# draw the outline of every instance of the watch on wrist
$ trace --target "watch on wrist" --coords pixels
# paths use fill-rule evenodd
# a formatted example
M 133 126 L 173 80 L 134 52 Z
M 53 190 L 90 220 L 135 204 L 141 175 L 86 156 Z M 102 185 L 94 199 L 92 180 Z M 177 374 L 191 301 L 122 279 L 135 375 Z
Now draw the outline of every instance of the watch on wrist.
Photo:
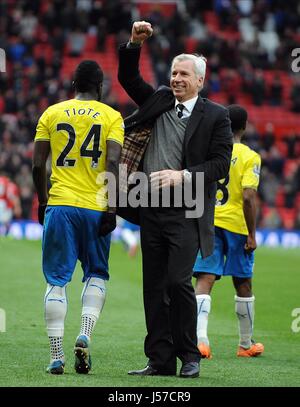
M 184 169 L 183 172 L 183 178 L 184 182 L 190 183 L 192 180 L 192 173 L 186 169 Z

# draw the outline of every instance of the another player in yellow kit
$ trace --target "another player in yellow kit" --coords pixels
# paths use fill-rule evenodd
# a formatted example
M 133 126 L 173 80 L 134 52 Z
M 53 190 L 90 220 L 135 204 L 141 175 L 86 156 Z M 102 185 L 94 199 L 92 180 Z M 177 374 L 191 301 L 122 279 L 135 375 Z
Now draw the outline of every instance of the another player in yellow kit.
M 66 287 L 71 280 L 77 260 L 80 260 L 84 275 L 83 281 L 81 329 L 75 344 L 75 369 L 77 373 L 88 373 L 91 367 L 91 361 L 89 349 L 90 337 L 105 301 L 105 281 L 109 279 L 108 268 L 108 260 L 110 245 L 110 233 L 116 226 L 115 208 L 108 207 L 108 197 L 100 174 L 110 171 L 118 180 L 118 164 L 124 136 L 124 125 L 120 113 L 100 102 L 103 77 L 103 73 L 96 61 L 83 61 L 77 67 L 74 78 L 75 98 L 49 107 L 40 118 L 37 126 L 33 159 L 33 179 L 37 190 L 39 202 L 39 222 L 44 225 L 43 242 L 43 270 L 47 283 L 45 299 L 45 316 L 50 344 L 50 364 L 47 371 L 53 374 L 64 374 L 65 359 L 62 345 L 64 330 L 64 321 L 67 310 Z M 47 192 L 46 161 L 51 150 L 51 190 Z
M 210 257 L 203 259 L 198 255 L 194 268 L 194 275 L 197 279 L 195 290 L 197 301 L 198 313 L 197 328 L 198 346 L 203 358 L 211 358 L 211 351 L 207 334 L 208 317 L 211 306 L 211 300 L 210 293 L 215 281 L 223 276 L 231 275 L 236 292 L 235 299 L 235 309 L 239 323 L 240 339 L 237 356 L 251 357 L 260 355 L 264 349 L 262 344 L 254 342 L 252 338 L 254 314 L 254 297 L 252 293 L 252 278 L 254 263 L 254 251 L 256 247 L 255 233 L 256 229 L 256 192 L 259 182 L 261 160 L 259 155 L 241 142 L 247 124 L 247 111 L 238 105 L 230 105 L 228 109 L 231 122 L 231 126 L 234 136 L 234 142 L 230 170 L 226 178 L 219 181 L 217 187 L 215 214 L 215 247 L 214 252 Z

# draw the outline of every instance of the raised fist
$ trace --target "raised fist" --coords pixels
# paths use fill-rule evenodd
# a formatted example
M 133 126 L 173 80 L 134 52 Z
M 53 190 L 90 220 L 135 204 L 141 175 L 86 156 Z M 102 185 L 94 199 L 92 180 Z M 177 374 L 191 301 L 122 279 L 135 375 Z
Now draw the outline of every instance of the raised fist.
M 138 43 L 141 44 L 148 38 L 152 36 L 153 30 L 150 23 L 148 22 L 143 21 L 134 22 L 134 23 L 132 27 L 132 31 L 130 41 L 134 43 Z

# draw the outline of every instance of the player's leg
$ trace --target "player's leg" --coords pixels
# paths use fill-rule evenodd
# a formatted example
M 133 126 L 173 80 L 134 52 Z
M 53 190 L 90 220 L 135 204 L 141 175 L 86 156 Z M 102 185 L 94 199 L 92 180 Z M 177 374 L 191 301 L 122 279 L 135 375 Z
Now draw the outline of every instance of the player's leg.
M 236 290 L 235 301 L 235 309 L 238 321 L 240 340 L 238 350 L 238 356 L 253 356 L 247 353 L 251 353 L 254 316 L 254 301 L 255 299 L 252 293 L 252 278 L 254 263 L 254 253 L 247 254 L 244 248 L 248 236 L 226 231 L 225 231 L 226 243 L 227 248 L 224 275 L 231 275 L 233 278 L 233 283 Z M 264 349 L 259 346 L 257 350 L 261 353 Z
M 74 243 L 74 231 L 69 218 L 71 215 L 71 208 L 58 206 L 56 207 L 48 207 L 46 211 L 43 239 L 43 271 L 47 282 L 47 286 L 44 303 L 45 309 L 45 318 L 50 347 L 50 364 L 46 371 L 53 374 L 62 374 L 64 371 L 64 355 L 63 348 L 64 322 L 67 311 L 66 284 L 70 281 L 76 264 L 77 256 L 77 252 L 76 243 Z M 62 236 L 64 236 L 64 243 L 62 244 Z
M 245 349 L 249 349 L 251 345 L 251 340 L 253 331 L 254 311 L 254 302 L 255 298 L 252 294 L 251 283 L 251 278 L 245 278 L 233 277 L 233 283 L 236 291 L 235 300 L 235 311 L 238 319 L 239 331 L 240 339 L 239 346 Z
M 88 340 L 90 340 L 91 336 L 104 305 L 106 296 L 106 289 L 105 282 L 103 279 L 95 277 L 89 277 L 86 281 L 83 289 L 81 298 L 82 302 L 82 306 L 81 325 L 79 336 L 83 335 L 87 337 Z
M 252 293 L 252 278 L 247 278 L 233 277 L 233 283 L 236 291 L 235 300 L 235 308 L 236 314 L 238 318 L 240 340 L 237 355 L 247 357 L 259 356 L 264 350 L 264 346 L 260 343 L 255 343 L 253 340 L 254 316 L 254 306 L 255 298 Z
M 137 253 L 139 242 L 137 232 L 140 228 L 136 225 L 132 224 L 129 222 L 125 221 L 122 227 L 121 236 L 121 237 L 125 244 L 128 249 L 128 253 L 129 257 L 134 257 Z
M 106 286 L 105 281 L 109 279 L 108 270 L 108 260 L 110 245 L 110 236 L 103 237 L 99 238 L 97 235 L 98 225 L 102 216 L 101 212 L 84 209 L 77 209 L 79 215 L 81 219 L 81 231 L 79 257 L 84 272 L 84 276 L 83 280 L 85 283 L 81 296 L 82 302 L 81 325 L 79 334 L 76 340 L 74 349 L 75 357 L 75 368 L 76 372 L 86 374 L 91 368 L 90 344 L 92 333 L 95 327 L 104 305 L 106 296 Z
M 198 347 L 202 357 L 210 359 L 212 357 L 211 352 L 207 331 L 209 314 L 211 309 L 211 298 L 210 294 L 216 278 L 215 274 L 202 273 L 198 273 L 195 287 L 195 291 L 197 304 L 197 335 Z
M 198 347 L 202 357 L 210 359 L 212 356 L 207 332 L 209 315 L 211 308 L 211 298 L 210 294 L 215 281 L 217 279 L 222 275 L 223 265 L 223 251 L 222 234 L 218 227 L 216 228 L 215 245 L 213 254 L 207 258 L 203 259 L 202 258 L 199 252 L 193 270 L 196 278 L 195 291 L 197 303 L 197 333 Z
M 47 369 L 47 373 L 58 374 L 62 374 L 64 371 L 65 360 L 63 348 L 64 326 L 64 322 L 67 311 L 66 286 L 63 287 L 47 284 L 47 288 L 45 296 L 45 316 L 46 324 L 50 347 L 50 363 Z
M 105 303 L 106 293 L 105 281 L 103 279 L 95 277 L 89 277 L 86 281 L 81 295 L 82 302 L 81 325 L 79 334 L 76 340 L 74 349 L 75 357 L 75 369 L 78 373 L 87 374 L 91 368 L 91 359 L 89 347 L 93 330 L 94 330 L 97 321 Z

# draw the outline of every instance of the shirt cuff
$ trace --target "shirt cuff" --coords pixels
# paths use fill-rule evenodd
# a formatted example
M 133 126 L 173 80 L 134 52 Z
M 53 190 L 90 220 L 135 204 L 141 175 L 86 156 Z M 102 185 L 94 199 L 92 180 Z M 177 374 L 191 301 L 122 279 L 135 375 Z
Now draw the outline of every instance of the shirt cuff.
M 127 48 L 140 48 L 141 46 L 141 44 L 128 41 L 126 47 Z

